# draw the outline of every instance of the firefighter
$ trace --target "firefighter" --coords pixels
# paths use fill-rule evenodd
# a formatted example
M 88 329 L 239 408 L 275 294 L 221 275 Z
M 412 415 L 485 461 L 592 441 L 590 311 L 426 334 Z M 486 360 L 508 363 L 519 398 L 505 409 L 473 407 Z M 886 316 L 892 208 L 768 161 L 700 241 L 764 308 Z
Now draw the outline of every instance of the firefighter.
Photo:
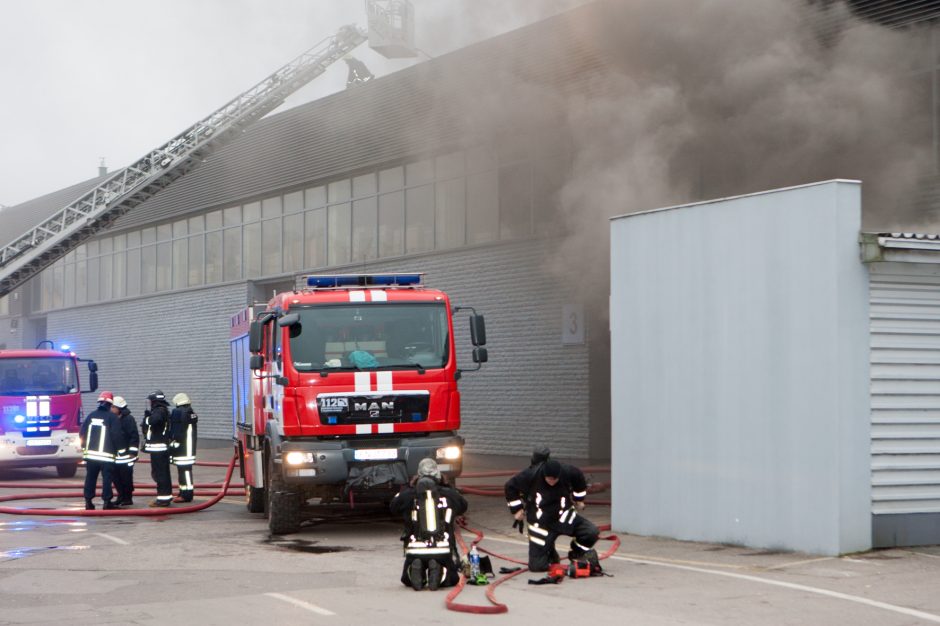
M 138 459 L 139 454 L 140 436 L 136 422 L 130 411 L 124 398 L 116 395 L 113 400 L 112 410 L 118 417 L 121 430 L 127 445 L 125 453 L 116 457 L 114 482 L 118 492 L 117 505 L 122 506 L 133 506 L 132 496 L 134 488 L 133 479 L 133 467 Z
M 178 471 L 179 493 L 172 501 L 176 503 L 183 503 L 192 502 L 194 493 L 193 470 L 196 456 L 197 423 L 198 417 L 191 407 L 191 401 L 186 393 L 178 393 L 173 397 L 173 402 L 176 406 L 170 416 L 170 463 L 176 466 Z
M 117 417 L 111 411 L 113 400 L 113 393 L 103 390 L 98 398 L 98 407 L 88 415 L 81 425 L 80 436 L 86 468 L 86 473 L 83 492 L 86 510 L 95 510 L 94 500 L 99 473 L 102 479 L 102 487 L 101 494 L 103 502 L 102 508 L 106 510 L 119 508 L 112 501 L 112 473 L 116 456 L 126 453 L 124 440 Z
M 150 454 L 151 466 L 151 476 L 157 486 L 157 497 L 148 505 L 152 507 L 169 507 L 173 498 L 169 458 L 169 417 L 168 404 L 162 391 L 156 390 L 147 397 L 151 408 L 145 411 L 141 426 L 144 443 L 143 450 Z
M 550 565 L 560 561 L 555 545 L 555 541 L 560 534 L 572 536 L 568 557 L 573 560 L 583 558 L 596 561 L 596 552 L 592 551 L 599 534 L 598 527 L 578 513 L 584 508 L 587 485 L 583 473 L 576 467 L 561 463 L 546 456 L 547 460 L 531 466 L 512 477 L 505 485 L 505 495 L 509 509 L 517 522 L 525 521 L 529 540 L 529 569 L 534 572 L 548 571 Z
M 390 504 L 391 514 L 402 516 L 404 524 L 402 536 L 405 557 L 401 582 L 417 591 L 427 586 L 431 590 L 454 585 L 459 581 L 459 554 L 456 542 L 455 527 L 456 518 L 467 510 L 467 501 L 457 490 L 446 483 L 434 459 L 426 458 L 419 463 L 416 476 L 393 499 Z

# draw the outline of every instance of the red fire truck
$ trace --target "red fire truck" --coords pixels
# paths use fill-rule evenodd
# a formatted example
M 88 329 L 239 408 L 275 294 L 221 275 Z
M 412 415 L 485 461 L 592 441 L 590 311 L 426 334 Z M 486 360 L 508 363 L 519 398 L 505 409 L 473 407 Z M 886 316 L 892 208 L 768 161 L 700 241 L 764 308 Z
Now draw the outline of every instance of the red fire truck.
M 463 440 L 457 433 L 460 426 L 460 396 L 456 385 L 463 371 L 457 366 L 453 326 L 454 315 L 467 311 L 476 372 L 487 359 L 484 317 L 469 307 L 452 307 L 447 294 L 424 286 L 422 273 L 381 275 L 307 276 L 305 289 L 278 294 L 266 305 L 251 306 L 235 315 L 231 324 L 234 436 L 246 485 L 248 510 L 267 513 L 272 534 L 297 532 L 308 506 L 364 500 L 388 500 L 415 471 L 421 458 L 436 458 L 443 474 L 452 478 L 461 473 Z
M 48 339 L 31 350 L 0 350 L 0 468 L 55 466 L 60 477 L 73 477 L 82 458 L 79 431 L 82 415 L 81 393 L 92 393 L 98 386 L 97 365 L 93 360 L 79 358 L 64 344 L 58 351 Z M 78 362 L 87 362 L 89 371 L 88 390 L 81 390 L 78 372 Z

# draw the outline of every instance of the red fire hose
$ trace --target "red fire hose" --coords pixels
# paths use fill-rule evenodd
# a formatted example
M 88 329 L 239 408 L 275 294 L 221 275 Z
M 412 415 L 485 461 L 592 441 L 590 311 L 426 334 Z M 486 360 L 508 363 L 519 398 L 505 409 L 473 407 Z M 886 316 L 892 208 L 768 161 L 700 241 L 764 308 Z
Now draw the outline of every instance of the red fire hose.
M 20 508 L 16 507 L 0 506 L 0 513 L 19 515 L 108 517 L 115 516 L 131 516 L 140 517 L 173 515 L 198 511 L 213 506 L 229 493 L 230 482 L 238 455 L 234 453 L 231 460 L 227 465 L 226 476 L 218 492 L 205 502 L 183 506 L 165 507 L 150 509 L 75 510 Z M 0 502 L 49 498 L 83 497 L 83 492 L 79 491 L 69 492 L 52 491 L 0 496 Z M 0 483 L 0 488 L 30 488 L 38 485 L 18 483 Z M 142 485 L 140 490 L 135 489 L 136 495 L 155 495 L 154 487 Z M 74 489 L 77 485 L 41 485 L 42 488 L 59 490 Z M 225 463 L 199 462 L 196 465 L 225 466 Z M 200 483 L 196 488 L 209 489 L 216 485 Z M 233 490 L 231 495 L 244 495 L 244 490 L 239 491 Z M 196 495 L 204 496 L 212 494 L 197 490 Z

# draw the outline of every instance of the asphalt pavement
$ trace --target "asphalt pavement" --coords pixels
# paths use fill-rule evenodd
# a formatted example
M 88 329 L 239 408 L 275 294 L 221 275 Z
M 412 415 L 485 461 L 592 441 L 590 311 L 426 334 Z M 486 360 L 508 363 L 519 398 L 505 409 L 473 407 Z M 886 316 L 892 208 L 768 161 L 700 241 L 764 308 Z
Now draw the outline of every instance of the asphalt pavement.
M 230 624 L 234 623 L 403 624 L 530 623 L 534 620 L 588 624 L 742 624 L 819 624 L 898 625 L 940 623 L 940 547 L 882 550 L 838 558 L 619 534 L 620 548 L 602 563 L 610 577 L 567 579 L 558 585 L 529 586 L 528 580 L 542 577 L 526 572 L 494 588 L 494 598 L 509 609 L 505 614 L 482 615 L 449 611 L 444 603 L 448 590 L 416 592 L 400 584 L 402 557 L 398 523 L 382 509 L 365 506 L 324 511 L 295 534 L 272 538 L 261 515 L 248 513 L 242 497 L 227 497 L 211 508 L 195 513 L 144 518 L 79 516 L 81 498 L 56 497 L 41 500 L 6 502 L 6 506 L 51 508 L 58 512 L 50 516 L 0 515 L 0 624 Z M 483 549 L 518 560 L 525 560 L 526 542 L 513 528 L 502 498 L 470 495 L 467 525 L 484 533 Z M 0 476 L 0 495 L 39 491 L 38 486 L 68 483 L 80 486 L 83 470 L 75 479 L 59 480 L 52 468 L 11 471 Z M 522 468 L 527 458 L 469 456 L 464 471 Z M 464 605 L 492 606 L 485 596 L 488 587 L 468 587 L 455 599 Z M 232 455 L 227 443 L 202 446 L 200 460 L 227 461 Z M 196 482 L 220 484 L 224 467 L 196 467 Z M 609 523 L 609 506 L 594 504 L 583 512 L 599 525 Z M 460 479 L 459 486 L 500 486 L 504 478 Z M 150 484 L 148 465 L 137 465 L 136 483 Z M 606 473 L 592 472 L 593 482 L 608 482 Z M 148 498 L 136 497 L 137 509 L 145 509 Z M 514 565 L 494 557 L 495 568 Z M 606 551 L 613 542 L 601 541 L 599 551 Z M 596 501 L 607 497 L 601 493 L 590 496 Z

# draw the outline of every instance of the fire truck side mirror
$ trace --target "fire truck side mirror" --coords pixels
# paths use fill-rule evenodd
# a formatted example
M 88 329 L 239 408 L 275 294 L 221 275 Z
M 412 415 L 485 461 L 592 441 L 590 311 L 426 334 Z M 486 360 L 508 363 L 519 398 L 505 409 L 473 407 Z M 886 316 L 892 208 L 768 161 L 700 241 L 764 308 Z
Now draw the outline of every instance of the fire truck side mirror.
M 488 362 L 488 352 L 486 348 L 478 347 L 473 349 L 472 358 L 475 363 L 482 364 Z
M 98 371 L 98 367 L 95 361 L 91 360 L 89 361 L 88 362 L 88 367 L 89 371 L 93 373 Z
M 249 343 L 248 347 L 250 353 L 255 354 L 260 353 L 262 348 L 263 328 L 262 322 L 254 321 L 250 323 L 249 332 Z
M 474 314 L 469 317 L 470 321 L 471 341 L 474 346 L 481 346 L 486 344 L 486 333 L 484 316 L 481 314 Z M 476 361 L 479 362 L 485 362 L 485 357 L 483 361 Z M 484 350 L 484 356 L 486 351 Z
M 262 355 L 258 354 L 253 354 L 250 358 L 249 365 L 250 369 L 255 371 L 263 369 L 264 364 L 264 360 Z
M 89 377 L 89 387 L 88 391 L 93 392 L 97 390 L 98 386 L 98 375 L 96 369 L 90 372 Z

